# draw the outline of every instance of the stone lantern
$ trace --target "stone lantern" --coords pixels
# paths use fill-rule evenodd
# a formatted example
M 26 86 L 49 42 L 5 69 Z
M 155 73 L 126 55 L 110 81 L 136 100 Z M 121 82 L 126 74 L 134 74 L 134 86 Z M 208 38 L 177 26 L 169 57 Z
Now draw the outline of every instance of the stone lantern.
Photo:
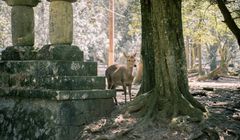
M 2 59 L 4 60 L 18 59 L 22 60 L 23 59 L 30 59 L 30 54 L 33 49 L 34 41 L 34 14 L 33 7 L 35 7 L 39 2 L 39 0 L 4 0 L 8 5 L 12 7 L 11 12 L 11 20 L 12 42 L 13 46 L 7 48 L 3 53 Z

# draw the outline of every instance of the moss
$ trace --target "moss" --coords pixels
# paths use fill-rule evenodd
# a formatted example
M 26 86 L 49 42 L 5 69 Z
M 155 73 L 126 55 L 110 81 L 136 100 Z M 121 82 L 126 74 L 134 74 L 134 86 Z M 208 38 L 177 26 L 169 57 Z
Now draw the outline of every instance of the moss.
M 1 137 L 4 137 L 10 139 L 15 139 L 13 138 L 19 139 L 23 139 L 21 138 L 28 139 L 34 139 L 32 138 L 39 139 L 51 139 L 55 137 L 56 130 L 55 129 L 53 120 L 51 118 L 52 114 L 50 110 L 41 107 L 37 108 L 32 108 L 31 106 L 27 106 L 23 104 L 19 101 L 11 108 L 13 109 L 7 108 L 1 109 L 0 114 L 1 118 L 0 125 L 0 133 Z
M 37 58 L 39 60 L 62 60 L 83 61 L 83 53 L 77 46 L 65 45 L 46 45 L 38 51 Z
M 2 53 L 2 60 L 31 60 L 35 59 L 36 55 L 36 51 L 34 50 L 33 46 L 9 46 L 11 47 L 7 47 Z

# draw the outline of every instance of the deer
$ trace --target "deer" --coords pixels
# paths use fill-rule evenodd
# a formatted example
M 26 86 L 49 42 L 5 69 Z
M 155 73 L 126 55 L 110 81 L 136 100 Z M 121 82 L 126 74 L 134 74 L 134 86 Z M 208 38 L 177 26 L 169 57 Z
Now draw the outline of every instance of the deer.
M 140 85 L 142 81 L 143 71 L 143 63 L 141 59 L 140 62 L 136 65 L 137 69 L 136 73 L 135 74 L 134 79 L 132 84 L 135 85 Z
M 118 86 L 122 86 L 123 88 L 124 93 L 125 97 L 125 104 L 127 101 L 127 88 L 128 86 L 128 91 L 130 100 L 131 102 L 131 92 L 132 84 L 134 77 L 132 74 L 133 72 L 133 68 L 135 65 L 135 61 L 136 53 L 129 55 L 128 55 L 124 52 L 123 54 L 127 61 L 126 64 L 114 64 L 108 67 L 105 72 L 105 75 L 107 79 L 108 89 L 114 89 Z M 114 99 L 116 104 L 117 104 L 117 100 L 115 96 Z

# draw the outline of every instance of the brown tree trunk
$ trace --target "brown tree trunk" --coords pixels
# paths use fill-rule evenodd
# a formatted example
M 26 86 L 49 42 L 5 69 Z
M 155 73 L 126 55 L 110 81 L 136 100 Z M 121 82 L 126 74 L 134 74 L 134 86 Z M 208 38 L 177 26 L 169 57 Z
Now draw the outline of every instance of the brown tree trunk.
M 138 95 L 140 95 L 149 91 L 154 88 L 155 84 L 154 67 L 154 49 L 152 44 L 153 40 L 153 35 L 151 23 L 151 11 L 150 0 L 141 0 L 141 7 L 142 19 L 144 19 L 142 22 L 142 42 L 141 53 L 143 64 L 143 73 L 142 82 Z
M 187 40 L 187 44 L 185 45 L 185 49 L 186 59 L 187 69 L 191 68 L 189 66 L 189 51 L 190 53 L 189 48 L 189 38 L 187 37 L 186 36 Z
M 197 49 L 198 49 L 197 53 L 198 51 L 198 69 L 199 75 L 203 75 L 202 62 L 202 54 L 201 45 L 199 45 Z
M 194 69 L 195 60 L 196 58 L 195 53 L 195 49 L 192 45 L 191 50 L 191 69 Z
M 149 94 L 144 94 L 136 98 L 129 106 L 129 111 L 137 111 L 141 113 L 146 120 L 161 120 L 166 121 L 170 120 L 174 117 L 182 116 L 185 115 L 190 116 L 193 121 L 199 121 L 202 119 L 203 115 L 202 111 L 205 111 L 205 108 L 190 95 L 188 87 L 187 73 L 186 64 L 185 53 L 184 49 L 182 28 L 181 9 L 181 0 L 152 0 L 150 4 L 151 8 L 151 15 L 153 31 L 153 41 L 154 53 L 155 65 L 154 63 L 155 71 L 155 86 Z M 143 21 L 146 19 L 142 19 Z
M 114 49 L 115 51 L 114 44 L 114 0 L 109 0 L 109 10 L 110 8 L 109 15 L 109 41 L 108 56 L 108 66 L 112 65 L 112 63 L 113 65 L 115 60 L 114 55 Z

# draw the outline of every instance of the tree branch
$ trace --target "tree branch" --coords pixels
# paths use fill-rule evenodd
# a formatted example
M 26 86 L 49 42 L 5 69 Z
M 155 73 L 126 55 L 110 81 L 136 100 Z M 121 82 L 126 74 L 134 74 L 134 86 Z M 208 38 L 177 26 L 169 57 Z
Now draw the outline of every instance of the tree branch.
M 217 4 L 224 18 L 226 24 L 231 31 L 233 33 L 237 40 L 239 47 L 240 45 L 240 30 L 236 24 L 230 13 L 228 9 L 223 1 L 224 0 L 217 0 Z

